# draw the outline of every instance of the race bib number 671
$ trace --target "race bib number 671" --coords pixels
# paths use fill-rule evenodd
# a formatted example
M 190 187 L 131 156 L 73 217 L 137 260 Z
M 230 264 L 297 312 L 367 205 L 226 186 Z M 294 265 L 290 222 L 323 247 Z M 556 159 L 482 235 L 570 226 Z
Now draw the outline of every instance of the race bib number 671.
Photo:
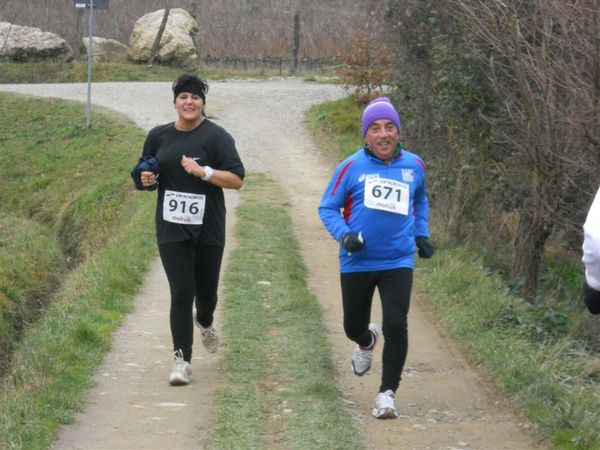
M 367 177 L 365 181 L 364 203 L 365 207 L 404 215 L 408 215 L 409 209 L 409 185 L 392 179 L 381 178 L 377 177 Z
M 203 219 L 205 208 L 206 196 L 203 194 L 196 194 L 165 190 L 163 205 L 163 219 L 169 222 L 190 225 L 198 225 L 203 223 Z

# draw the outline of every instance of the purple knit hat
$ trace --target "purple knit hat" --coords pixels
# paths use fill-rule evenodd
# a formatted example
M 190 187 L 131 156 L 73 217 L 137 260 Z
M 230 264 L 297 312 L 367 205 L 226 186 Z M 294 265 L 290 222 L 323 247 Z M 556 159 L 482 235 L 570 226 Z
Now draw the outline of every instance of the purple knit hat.
M 393 122 L 396 126 L 399 133 L 401 130 L 401 126 L 399 116 L 390 99 L 386 97 L 382 97 L 371 100 L 365 108 L 362 118 L 362 136 L 364 137 L 370 124 L 377 120 L 387 119 Z

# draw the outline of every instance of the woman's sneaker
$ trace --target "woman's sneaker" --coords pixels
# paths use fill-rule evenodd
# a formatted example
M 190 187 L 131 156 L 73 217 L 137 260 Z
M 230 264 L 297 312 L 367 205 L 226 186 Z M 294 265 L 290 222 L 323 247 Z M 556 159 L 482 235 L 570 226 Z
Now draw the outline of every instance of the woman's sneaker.
M 213 353 L 217 352 L 219 345 L 219 339 L 214 324 L 212 324 L 207 329 L 198 324 L 201 332 L 201 341 L 203 345 L 207 350 L 208 352 Z
M 369 348 L 365 349 L 358 345 L 354 348 L 352 357 L 351 367 L 354 374 L 360 376 L 364 375 L 371 367 L 373 355 L 373 350 L 381 333 L 381 328 L 376 324 L 372 323 L 368 325 L 373 337 L 372 343 Z
M 378 393 L 375 399 L 375 406 L 372 411 L 372 415 L 376 418 L 380 419 L 397 418 L 398 416 L 398 412 L 396 408 L 395 399 L 395 393 L 391 390 L 386 390 L 388 391 Z
M 214 323 L 214 321 L 208 328 L 204 328 L 199 322 L 197 318 L 197 312 L 195 306 L 193 308 L 193 320 L 195 325 L 200 329 L 201 333 L 201 342 L 208 352 L 213 353 L 217 352 L 219 345 L 219 340 Z
M 191 370 L 191 364 L 183 359 L 183 354 L 181 350 L 174 351 L 174 363 L 169 377 L 169 381 L 170 385 L 186 385 L 190 383 L 192 371 Z

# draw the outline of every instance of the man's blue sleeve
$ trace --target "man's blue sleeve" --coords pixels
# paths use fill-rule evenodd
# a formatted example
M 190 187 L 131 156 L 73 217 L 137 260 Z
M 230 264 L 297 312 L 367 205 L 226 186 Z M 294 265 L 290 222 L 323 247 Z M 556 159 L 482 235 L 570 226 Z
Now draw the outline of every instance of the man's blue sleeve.
M 429 237 L 429 204 L 425 181 L 425 171 L 423 168 L 422 175 L 422 181 L 415 193 L 414 200 L 415 222 L 415 236 L 420 236 Z
M 347 181 L 346 172 L 352 163 L 350 162 L 340 166 L 336 169 L 332 178 L 324 193 L 318 208 L 319 215 L 323 223 L 329 232 L 336 241 L 340 241 L 343 235 L 351 231 L 347 225 L 342 215 L 341 210 L 346 203 Z

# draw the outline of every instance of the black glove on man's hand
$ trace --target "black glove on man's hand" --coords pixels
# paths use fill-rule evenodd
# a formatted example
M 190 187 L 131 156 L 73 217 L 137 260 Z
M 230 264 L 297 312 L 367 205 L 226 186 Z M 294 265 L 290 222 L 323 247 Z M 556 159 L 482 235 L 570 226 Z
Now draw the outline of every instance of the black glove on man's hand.
M 427 237 L 422 236 L 418 236 L 416 239 L 416 245 L 418 249 L 418 253 L 419 257 L 427 259 L 433 256 L 435 250 L 433 246 L 429 241 Z
M 341 244 L 346 251 L 350 252 L 355 252 L 364 248 L 365 244 L 364 240 L 362 238 L 359 234 L 352 232 L 348 232 L 343 236 L 341 240 Z
M 600 292 L 592 288 L 584 281 L 584 301 L 589 312 L 593 314 L 600 314 Z

